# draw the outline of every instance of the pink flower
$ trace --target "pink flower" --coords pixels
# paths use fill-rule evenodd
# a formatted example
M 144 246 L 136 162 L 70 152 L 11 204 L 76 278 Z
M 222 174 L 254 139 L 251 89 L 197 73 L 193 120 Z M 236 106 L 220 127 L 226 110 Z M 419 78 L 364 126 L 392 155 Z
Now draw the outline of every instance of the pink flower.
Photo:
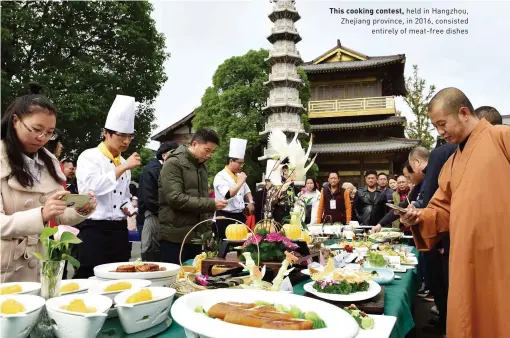
M 268 233 L 265 238 L 266 241 L 269 242 L 280 242 L 284 241 L 286 237 L 284 236 L 280 233 Z
M 250 236 L 243 244 L 242 248 L 244 248 L 251 244 L 258 245 L 262 240 L 262 236 L 258 234 L 257 234 Z
M 208 286 L 207 278 L 208 280 L 209 276 L 205 275 L 196 275 L 195 278 L 195 282 L 202 286 Z
M 54 239 L 57 241 L 59 241 L 61 237 L 64 232 L 69 232 L 78 237 L 79 231 L 77 228 L 71 226 L 65 225 L 58 225 L 58 230 L 56 234 L 54 235 Z
M 286 246 L 287 248 L 292 249 L 297 249 L 299 246 L 296 244 L 292 242 L 287 238 L 285 237 L 283 241 L 283 242 Z

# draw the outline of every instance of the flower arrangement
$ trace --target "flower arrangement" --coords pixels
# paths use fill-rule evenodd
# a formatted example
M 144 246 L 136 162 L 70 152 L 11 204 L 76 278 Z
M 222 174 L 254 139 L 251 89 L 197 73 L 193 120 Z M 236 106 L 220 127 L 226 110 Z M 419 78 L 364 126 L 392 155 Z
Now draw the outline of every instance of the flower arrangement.
M 259 246 L 260 258 L 260 262 L 281 261 L 286 258 L 284 252 L 290 250 L 294 250 L 298 249 L 298 245 L 289 240 L 282 232 L 271 232 L 264 228 L 259 229 L 255 230 L 255 234 L 251 236 L 243 243 L 242 248 L 243 253 L 247 252 L 251 253 L 255 258 L 257 254 L 257 245 Z M 241 255 L 241 260 L 245 259 L 243 255 Z

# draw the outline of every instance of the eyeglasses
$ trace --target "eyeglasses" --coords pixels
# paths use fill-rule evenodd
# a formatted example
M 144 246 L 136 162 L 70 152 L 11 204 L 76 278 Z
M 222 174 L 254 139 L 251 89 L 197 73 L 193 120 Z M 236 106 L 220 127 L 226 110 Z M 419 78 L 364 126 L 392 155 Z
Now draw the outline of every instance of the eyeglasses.
M 26 128 L 28 132 L 33 133 L 38 133 L 37 138 L 48 138 L 51 140 L 55 140 L 58 136 L 57 134 L 53 133 L 45 133 L 37 130 L 33 130 L 30 128 L 20 119 L 20 121 L 25 128 Z
M 133 134 L 129 134 L 117 133 L 118 132 L 114 133 L 115 135 L 124 140 L 129 139 L 127 140 L 131 140 L 136 136 Z
M 234 161 L 241 166 L 244 166 L 245 162 L 243 161 Z

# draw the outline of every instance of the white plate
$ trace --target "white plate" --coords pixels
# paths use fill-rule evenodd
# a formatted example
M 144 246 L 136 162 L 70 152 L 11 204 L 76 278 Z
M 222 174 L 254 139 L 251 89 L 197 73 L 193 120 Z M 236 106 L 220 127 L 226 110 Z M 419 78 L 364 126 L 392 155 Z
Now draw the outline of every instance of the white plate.
M 413 256 L 408 256 L 405 258 L 411 262 L 405 263 L 401 262 L 401 265 L 414 265 L 412 266 L 418 265 L 418 261 L 417 257 Z
M 348 302 L 353 301 L 351 302 L 366 300 L 372 298 L 376 296 L 380 293 L 381 289 L 380 285 L 375 282 L 371 280 L 367 282 L 371 285 L 367 291 L 352 293 L 347 295 L 337 294 L 330 294 L 317 291 L 313 287 L 314 281 L 308 283 L 303 286 L 304 290 L 318 297 L 329 300 L 336 301 Z
M 0 289 L 17 284 L 18 285 L 22 288 L 22 292 L 12 294 L 22 294 L 39 295 L 41 287 L 41 283 L 33 282 L 11 282 L 7 283 L 1 283 L 0 285 Z
M 255 337 L 274 338 L 278 337 L 307 338 L 311 337 L 338 338 L 355 338 L 360 329 L 355 320 L 346 312 L 340 308 L 313 298 L 280 292 L 275 293 L 258 290 L 219 289 L 188 293 L 176 300 L 171 310 L 171 314 L 174 320 L 186 329 L 204 337 L 214 338 L 235 337 Z M 209 318 L 202 314 L 194 312 L 195 308 L 200 305 L 207 311 L 210 307 L 217 303 L 231 301 L 249 303 L 257 301 L 262 301 L 279 304 L 286 306 L 295 305 L 303 311 L 314 311 L 323 319 L 327 327 L 323 329 L 298 331 L 262 329 L 232 324 Z
M 180 267 L 179 265 L 170 263 L 152 262 L 145 262 L 143 263 L 157 264 L 161 267 L 165 267 L 167 269 L 163 271 L 145 272 L 114 272 L 118 266 L 123 265 L 133 264 L 135 262 L 121 262 L 117 263 L 113 263 L 100 265 L 94 268 L 94 272 L 95 276 L 102 278 L 111 279 L 154 279 L 168 277 L 178 274 Z
M 79 285 L 79 289 L 74 291 L 69 292 L 59 293 L 59 295 L 65 295 L 78 293 L 84 293 L 96 284 L 97 284 L 97 282 L 89 279 L 72 279 L 68 280 L 62 280 L 60 284 L 60 289 L 64 286 L 71 283 L 76 283 Z
M 355 338 L 389 338 L 396 322 L 396 317 L 392 316 L 380 315 L 368 315 L 374 319 L 374 327 L 370 330 L 365 330 L 360 328 L 359 334 Z

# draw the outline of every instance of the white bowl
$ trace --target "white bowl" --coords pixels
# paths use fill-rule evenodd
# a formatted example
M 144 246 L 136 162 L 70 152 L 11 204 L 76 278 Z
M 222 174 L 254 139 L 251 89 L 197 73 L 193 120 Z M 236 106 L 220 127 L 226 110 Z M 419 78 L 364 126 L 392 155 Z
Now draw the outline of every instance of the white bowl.
M 8 286 L 17 285 L 15 284 L 20 285 L 23 291 L 15 294 L 23 294 L 34 295 L 38 296 L 40 292 L 41 287 L 41 283 L 33 282 L 11 282 L 9 283 L 1 283 L 0 285 L 0 289 L 1 289 Z
M 141 290 L 141 288 L 133 289 L 122 292 L 116 296 L 114 300 L 120 321 L 125 332 L 129 334 L 149 329 L 161 323 L 168 318 L 168 314 L 173 301 L 176 290 L 171 288 L 161 287 L 147 287 L 152 292 L 153 300 L 132 304 L 126 304 L 127 298 L 133 294 Z
M 280 338 L 292 336 L 294 338 L 322 337 L 327 338 L 351 338 L 356 337 L 359 331 L 359 327 L 355 320 L 343 309 L 313 298 L 279 292 L 268 292 L 259 290 L 217 289 L 189 293 L 176 300 L 171 310 L 172 318 L 187 330 L 191 337 L 198 335 L 202 337 L 218 338 L 231 337 L 249 337 Z M 264 329 L 232 324 L 211 318 L 195 312 L 195 308 L 200 305 L 206 311 L 212 306 L 217 303 L 230 301 L 237 302 L 250 303 L 261 301 L 283 305 L 289 307 L 294 304 L 304 312 L 313 311 L 325 322 L 327 327 L 323 329 L 296 331 Z
M 128 282 L 132 284 L 132 288 L 140 288 L 147 287 L 152 285 L 152 281 L 148 280 L 136 279 L 130 280 L 113 280 L 98 282 L 92 287 L 88 291 L 89 293 L 94 294 L 100 294 L 109 297 L 113 302 L 115 296 L 127 290 L 108 292 L 104 291 L 107 286 L 121 282 Z M 118 312 L 116 308 L 112 306 L 108 313 L 108 318 L 113 318 L 118 316 Z
M 4 295 L 0 296 L 0 306 L 5 301 L 9 299 L 15 300 L 24 305 L 25 311 L 19 314 L 7 315 L 0 312 L 0 337 L 11 337 L 24 338 L 28 336 L 36 323 L 43 306 L 44 306 L 45 302 L 44 298 L 35 295 L 23 294 L 14 294 L 12 295 Z
M 46 303 L 46 308 L 48 312 L 48 316 L 55 322 L 52 327 L 55 335 L 59 338 L 82 338 L 96 337 L 99 333 L 107 317 L 107 313 L 112 304 L 112 300 L 106 296 L 89 294 L 72 294 L 49 299 Z M 72 312 L 61 309 L 61 306 L 69 305 L 69 303 L 76 299 L 83 299 L 87 307 L 95 307 L 97 311 L 94 313 L 80 313 Z
M 100 294 L 109 297 L 113 301 L 117 295 L 125 291 L 133 289 L 138 289 L 148 287 L 153 283 L 149 280 L 137 279 L 127 279 L 125 280 L 115 280 L 100 282 L 90 288 L 88 292 L 94 294 Z M 109 292 L 105 292 L 105 289 L 110 285 L 119 283 L 122 282 L 126 282 L 131 283 L 132 287 L 130 289 L 118 291 Z
M 79 289 L 74 291 L 61 293 L 58 294 L 62 296 L 64 295 L 77 294 L 81 294 L 87 292 L 93 285 L 97 284 L 97 282 L 89 279 L 72 279 L 68 280 L 62 280 L 60 284 L 59 290 L 64 286 L 71 283 L 76 283 L 79 285 Z

